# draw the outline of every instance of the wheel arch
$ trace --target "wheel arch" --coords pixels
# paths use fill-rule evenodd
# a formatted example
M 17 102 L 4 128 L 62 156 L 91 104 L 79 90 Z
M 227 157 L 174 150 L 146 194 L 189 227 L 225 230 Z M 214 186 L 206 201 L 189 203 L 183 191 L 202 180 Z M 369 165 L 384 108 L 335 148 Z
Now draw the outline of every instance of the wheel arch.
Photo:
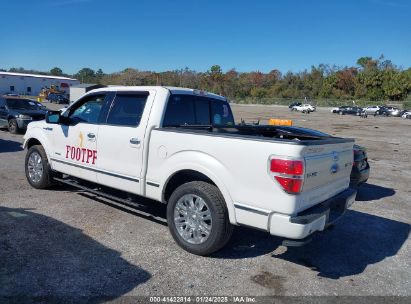
M 43 138 L 39 129 L 31 129 L 24 137 L 25 139 L 23 144 L 23 148 L 25 149 L 29 149 L 31 147 L 35 145 L 40 145 L 44 148 L 49 164 L 51 164 L 49 146 L 49 142 L 47 138 Z
M 212 173 L 205 170 L 201 168 L 197 167 L 198 168 L 182 168 L 177 170 L 169 176 L 164 184 L 162 191 L 162 202 L 166 204 L 168 203 L 168 200 L 175 189 L 185 183 L 193 181 L 204 181 L 216 186 L 223 195 L 228 212 L 229 216 L 229 219 L 232 224 L 236 223 L 234 206 L 230 195 L 228 191 L 222 182 Z

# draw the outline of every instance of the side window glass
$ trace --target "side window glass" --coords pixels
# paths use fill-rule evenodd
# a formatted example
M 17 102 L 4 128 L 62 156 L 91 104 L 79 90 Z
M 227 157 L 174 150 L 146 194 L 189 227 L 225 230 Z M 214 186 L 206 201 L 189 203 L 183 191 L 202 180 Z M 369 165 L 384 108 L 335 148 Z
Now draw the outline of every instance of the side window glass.
M 86 99 L 82 102 L 75 108 L 71 110 L 69 116 L 71 120 L 75 123 L 83 122 L 84 123 L 89 123 L 93 124 L 97 123 L 102 108 L 104 104 L 105 95 L 93 95 Z
M 192 95 L 171 95 L 168 102 L 163 122 L 164 127 L 170 126 L 191 125 L 195 124 L 194 98 Z
M 148 94 L 117 94 L 115 98 L 114 103 L 109 113 L 107 120 L 107 124 L 113 125 L 124 126 L 128 126 L 135 127 L 139 125 L 147 99 Z
M 210 125 L 210 104 L 209 100 L 205 98 L 201 98 L 197 97 L 195 102 L 195 106 L 196 124 L 203 125 Z

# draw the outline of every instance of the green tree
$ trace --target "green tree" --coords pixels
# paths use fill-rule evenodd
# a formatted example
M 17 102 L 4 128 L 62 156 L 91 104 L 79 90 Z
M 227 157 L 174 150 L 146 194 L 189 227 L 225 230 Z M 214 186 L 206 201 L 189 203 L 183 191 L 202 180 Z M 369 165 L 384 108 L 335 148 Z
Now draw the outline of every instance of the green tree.
M 386 99 L 398 101 L 399 100 L 403 100 L 407 97 L 408 93 L 408 88 L 411 80 L 407 77 L 406 73 L 402 73 L 392 70 L 384 72 L 384 79 L 382 83 L 382 88 Z
M 211 84 L 212 91 L 216 92 L 217 93 L 222 93 L 223 85 L 223 73 L 221 67 L 218 65 L 213 65 L 207 73 L 209 76 Z
M 372 57 L 360 57 L 357 61 L 356 63 L 364 69 L 366 68 L 368 64 L 372 61 Z
M 95 74 L 95 78 L 97 83 L 101 84 L 103 80 L 103 78 L 105 75 L 102 69 L 101 68 L 97 70 Z
M 61 70 L 59 67 L 55 67 L 50 70 L 50 74 L 54 76 L 62 76 L 63 74 L 62 68 Z
M 79 80 L 83 83 L 94 83 L 96 80 L 95 76 L 95 72 L 93 69 L 89 68 L 83 68 L 77 72 L 74 76 L 75 78 Z

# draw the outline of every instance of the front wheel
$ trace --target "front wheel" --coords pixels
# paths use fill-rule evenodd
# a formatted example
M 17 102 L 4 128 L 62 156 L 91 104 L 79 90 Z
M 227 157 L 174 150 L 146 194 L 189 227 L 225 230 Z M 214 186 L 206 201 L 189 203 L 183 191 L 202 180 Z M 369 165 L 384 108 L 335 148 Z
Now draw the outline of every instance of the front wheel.
M 172 194 L 168 203 L 167 210 L 167 219 L 170 232 L 177 244 L 185 250 L 194 254 L 204 256 L 208 255 L 219 250 L 227 243 L 231 236 L 233 228 L 229 221 L 228 213 L 223 196 L 217 187 L 211 184 L 200 181 L 196 181 L 186 183 L 177 188 Z
M 37 189 L 43 189 L 47 188 L 51 185 L 50 178 L 50 171 L 48 160 L 44 148 L 40 145 L 35 145 L 30 147 L 26 155 L 25 164 L 25 169 L 26 177 L 31 186 Z
M 20 132 L 20 128 L 18 127 L 17 120 L 15 119 L 10 119 L 8 122 L 8 129 L 10 133 L 14 134 L 18 134 Z

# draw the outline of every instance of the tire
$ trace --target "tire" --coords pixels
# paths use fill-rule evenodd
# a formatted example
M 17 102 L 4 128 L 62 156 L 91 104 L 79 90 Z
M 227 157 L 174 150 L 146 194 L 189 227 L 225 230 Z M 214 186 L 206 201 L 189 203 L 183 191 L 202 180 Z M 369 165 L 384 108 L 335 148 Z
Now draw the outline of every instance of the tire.
M 170 232 L 177 244 L 182 248 L 190 253 L 202 256 L 206 256 L 221 249 L 229 240 L 232 234 L 233 228 L 229 221 L 228 213 L 223 196 L 217 187 L 211 184 L 201 181 L 192 181 L 184 184 L 178 187 L 172 194 L 169 200 L 167 208 L 167 219 Z M 199 227 L 195 230 L 201 238 L 195 244 L 194 231 L 192 228 L 188 228 L 190 224 L 195 225 L 189 220 L 194 221 L 201 222 L 198 217 L 198 212 L 206 213 L 208 209 L 210 219 L 201 223 L 207 222 L 209 229 L 202 229 L 200 236 L 198 233 Z M 195 206 L 202 203 L 206 204 L 197 209 L 190 208 L 190 205 Z M 187 211 L 195 214 L 192 216 L 187 215 Z M 183 217 L 181 212 L 185 213 L 187 218 Z M 182 235 L 188 231 L 185 239 Z M 208 230 L 208 235 L 202 232 Z
M 20 129 L 18 126 L 17 121 L 16 119 L 10 119 L 8 122 L 8 128 L 9 132 L 13 134 L 17 134 L 20 133 L 21 130 Z
M 30 147 L 26 154 L 25 163 L 25 169 L 26 177 L 28 181 L 31 186 L 37 189 L 46 189 L 52 185 L 51 180 L 51 171 L 46 154 L 44 148 L 40 145 L 35 145 Z M 38 164 L 38 156 L 41 162 Z M 41 171 L 41 175 L 40 173 L 37 174 L 38 171 Z
M 344 113 L 340 111 L 339 114 L 340 115 L 344 115 Z

